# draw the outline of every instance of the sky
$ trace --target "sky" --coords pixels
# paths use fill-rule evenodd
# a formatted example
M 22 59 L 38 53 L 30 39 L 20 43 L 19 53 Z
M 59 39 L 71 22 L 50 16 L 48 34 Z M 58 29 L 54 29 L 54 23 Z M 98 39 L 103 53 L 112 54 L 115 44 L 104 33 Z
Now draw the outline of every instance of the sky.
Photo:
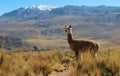
M 0 0 L 0 15 L 2 15 L 4 13 L 9 12 L 13 10 L 17 9 L 21 7 L 37 6 L 40 5 L 49 5 L 58 6 L 73 5 L 82 6 L 80 5 L 93 6 L 98 6 L 102 5 L 113 6 L 120 6 L 120 0 Z

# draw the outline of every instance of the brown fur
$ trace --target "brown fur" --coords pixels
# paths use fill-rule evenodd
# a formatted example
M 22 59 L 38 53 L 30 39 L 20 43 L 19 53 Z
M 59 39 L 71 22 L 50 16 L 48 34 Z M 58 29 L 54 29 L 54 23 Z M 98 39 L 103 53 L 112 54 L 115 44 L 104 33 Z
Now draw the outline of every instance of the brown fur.
M 76 58 L 77 59 L 78 59 L 80 55 L 81 58 L 81 53 L 86 52 L 90 52 L 90 54 L 94 57 L 95 57 L 97 52 L 98 52 L 99 48 L 99 44 L 97 42 L 90 40 L 77 40 L 73 39 L 72 33 L 72 29 L 71 25 L 68 27 L 65 26 L 65 31 L 67 34 L 67 40 L 69 45 L 71 49 L 75 52 Z

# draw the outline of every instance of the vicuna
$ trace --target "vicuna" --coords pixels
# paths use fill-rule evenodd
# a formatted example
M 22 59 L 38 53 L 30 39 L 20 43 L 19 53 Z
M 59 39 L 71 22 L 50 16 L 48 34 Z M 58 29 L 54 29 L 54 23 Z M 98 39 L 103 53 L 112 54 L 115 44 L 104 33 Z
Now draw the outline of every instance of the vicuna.
M 90 52 L 90 54 L 94 57 L 98 56 L 97 55 L 97 53 L 99 49 L 99 44 L 97 42 L 90 40 L 77 40 L 73 39 L 72 32 L 72 28 L 70 24 L 68 27 L 65 25 L 65 31 L 67 35 L 67 40 L 70 47 L 75 53 L 76 61 L 77 59 L 78 61 L 79 55 L 81 59 L 81 53 L 86 52 Z

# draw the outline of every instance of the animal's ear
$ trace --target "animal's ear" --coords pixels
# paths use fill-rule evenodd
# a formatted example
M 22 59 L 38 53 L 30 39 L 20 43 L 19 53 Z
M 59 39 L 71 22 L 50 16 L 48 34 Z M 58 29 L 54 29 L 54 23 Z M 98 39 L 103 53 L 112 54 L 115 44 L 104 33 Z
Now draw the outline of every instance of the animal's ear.
M 66 24 L 65 27 L 66 28 L 67 28 Z
M 69 24 L 69 28 L 72 28 L 71 24 L 70 26 Z

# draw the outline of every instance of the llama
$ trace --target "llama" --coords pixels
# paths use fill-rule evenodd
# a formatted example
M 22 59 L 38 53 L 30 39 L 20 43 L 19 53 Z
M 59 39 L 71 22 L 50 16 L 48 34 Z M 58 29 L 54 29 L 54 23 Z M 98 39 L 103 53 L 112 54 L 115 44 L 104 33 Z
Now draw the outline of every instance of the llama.
M 94 57 L 98 56 L 97 55 L 96 53 L 98 52 L 99 48 L 99 44 L 97 42 L 90 40 L 77 40 L 73 39 L 72 32 L 72 26 L 70 25 L 67 27 L 65 24 L 65 31 L 67 35 L 67 40 L 69 45 L 73 52 L 74 50 L 76 59 L 77 61 L 80 55 L 80 60 L 82 58 L 81 53 L 86 52 L 90 52 L 90 54 Z

